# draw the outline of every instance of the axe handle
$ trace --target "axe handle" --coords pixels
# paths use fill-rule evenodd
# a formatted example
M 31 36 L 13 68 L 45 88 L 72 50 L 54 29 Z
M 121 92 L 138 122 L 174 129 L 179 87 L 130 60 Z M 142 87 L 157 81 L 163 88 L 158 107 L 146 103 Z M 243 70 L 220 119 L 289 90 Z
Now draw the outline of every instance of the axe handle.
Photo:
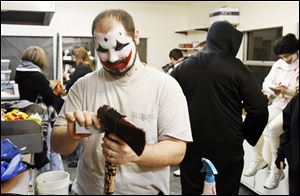
M 116 164 L 105 161 L 105 175 L 104 190 L 104 194 L 107 195 L 112 195 L 114 193 L 115 189 L 115 184 L 116 168 Z

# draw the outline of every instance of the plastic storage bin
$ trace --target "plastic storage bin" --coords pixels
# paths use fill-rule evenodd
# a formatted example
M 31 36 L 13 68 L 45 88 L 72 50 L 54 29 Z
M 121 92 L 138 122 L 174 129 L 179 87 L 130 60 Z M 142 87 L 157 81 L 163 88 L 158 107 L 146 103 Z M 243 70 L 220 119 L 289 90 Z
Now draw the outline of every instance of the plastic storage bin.
M 7 83 L 11 80 L 10 79 L 11 70 L 7 70 L 3 71 L 1 69 L 1 83 Z
M 5 71 L 9 69 L 10 60 L 8 59 L 1 59 L 1 70 Z

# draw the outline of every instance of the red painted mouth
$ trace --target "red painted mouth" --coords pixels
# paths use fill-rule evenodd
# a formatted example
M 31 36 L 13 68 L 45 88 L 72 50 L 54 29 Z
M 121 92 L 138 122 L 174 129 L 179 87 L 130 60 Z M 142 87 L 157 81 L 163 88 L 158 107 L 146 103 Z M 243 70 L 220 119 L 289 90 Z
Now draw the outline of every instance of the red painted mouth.
M 285 62 L 288 64 L 291 64 L 293 60 L 294 59 L 291 59 Z
M 109 61 L 103 62 L 101 61 L 102 64 L 109 69 L 113 71 L 116 70 L 122 71 L 123 70 L 126 68 L 131 58 L 132 54 L 132 49 L 129 54 L 125 59 L 117 61 L 113 63 Z

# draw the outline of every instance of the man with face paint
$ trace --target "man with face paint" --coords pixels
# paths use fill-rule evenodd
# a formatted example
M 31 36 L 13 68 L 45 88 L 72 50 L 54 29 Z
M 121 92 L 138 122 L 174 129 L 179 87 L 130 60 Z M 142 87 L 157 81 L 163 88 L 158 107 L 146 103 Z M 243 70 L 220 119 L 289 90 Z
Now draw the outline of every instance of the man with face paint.
M 282 132 L 282 126 L 283 122 L 282 111 L 291 99 L 296 93 L 297 85 L 299 88 L 299 43 L 294 34 L 288 34 L 280 38 L 274 43 L 274 53 L 281 58 L 275 62 L 263 83 L 263 91 L 268 97 L 271 103 L 268 107 L 269 115 L 268 123 L 260 139 L 254 149 L 254 158 L 248 169 L 244 173 L 245 176 L 251 176 L 256 175 L 257 171 L 267 166 L 267 162 L 263 160 L 262 152 L 263 146 L 267 147 L 271 151 L 265 157 L 270 159 L 268 162 L 270 166 L 270 173 L 263 186 L 267 189 L 274 189 L 278 187 L 279 183 L 284 177 L 284 173 L 277 168 L 276 169 L 275 161 L 277 157 L 277 149 L 279 146 L 279 138 Z
M 112 30 L 108 32 L 103 32 L 103 33 L 95 31 L 94 33 L 94 37 L 96 45 L 97 52 L 104 69 L 113 75 L 117 76 L 121 76 L 127 73 L 133 66 L 137 57 L 136 45 L 132 37 L 127 35 L 125 30 L 123 26 L 118 26 Z
M 78 194 L 103 194 L 104 186 L 105 160 L 117 165 L 116 176 L 115 194 L 141 195 L 147 194 L 151 195 L 160 194 L 169 194 L 169 185 L 170 165 L 178 164 L 183 159 L 186 148 L 186 142 L 191 142 L 192 138 L 186 100 L 180 86 L 173 78 L 166 74 L 142 63 L 139 58 L 136 47 L 138 43 L 138 33 L 135 28 L 132 17 L 126 12 L 122 10 L 107 10 L 102 12 L 94 19 L 92 30 L 97 52 L 103 68 L 87 75 L 77 81 L 69 91 L 67 99 L 55 123 L 52 136 L 52 145 L 56 152 L 63 154 L 69 154 L 73 152 L 79 142 L 83 145 L 78 164 L 77 177 L 72 186 L 73 191 Z M 126 115 L 127 120 L 145 131 L 146 139 L 146 146 L 141 156 L 137 156 L 127 144 L 114 134 L 110 134 L 104 137 L 104 133 L 90 135 L 86 134 L 76 134 L 75 125 L 76 121 L 86 128 L 91 127 L 102 128 L 96 116 L 97 109 L 104 104 L 111 106 L 122 114 Z

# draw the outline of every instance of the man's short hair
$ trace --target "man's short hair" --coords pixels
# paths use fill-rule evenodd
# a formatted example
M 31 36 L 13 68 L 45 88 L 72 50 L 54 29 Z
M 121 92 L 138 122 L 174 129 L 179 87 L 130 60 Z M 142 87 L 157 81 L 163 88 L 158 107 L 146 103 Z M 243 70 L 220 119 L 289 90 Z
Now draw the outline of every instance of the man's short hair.
M 171 59 L 172 58 L 176 60 L 181 59 L 179 58 L 183 58 L 183 54 L 182 51 L 176 48 L 174 49 L 172 49 L 169 54 L 169 58 Z
M 290 33 L 285 36 L 281 37 L 275 41 L 274 46 L 274 51 L 276 55 L 287 54 L 292 54 L 298 51 L 299 49 L 299 43 L 294 34 L 293 34 Z
M 132 17 L 129 13 L 124 10 L 120 9 L 107 9 L 109 10 L 105 10 L 97 15 L 94 20 L 92 26 L 92 33 L 94 36 L 94 31 L 98 23 L 107 18 L 112 17 L 114 18 L 121 23 L 124 27 L 129 36 L 134 37 L 135 31 L 135 25 Z

